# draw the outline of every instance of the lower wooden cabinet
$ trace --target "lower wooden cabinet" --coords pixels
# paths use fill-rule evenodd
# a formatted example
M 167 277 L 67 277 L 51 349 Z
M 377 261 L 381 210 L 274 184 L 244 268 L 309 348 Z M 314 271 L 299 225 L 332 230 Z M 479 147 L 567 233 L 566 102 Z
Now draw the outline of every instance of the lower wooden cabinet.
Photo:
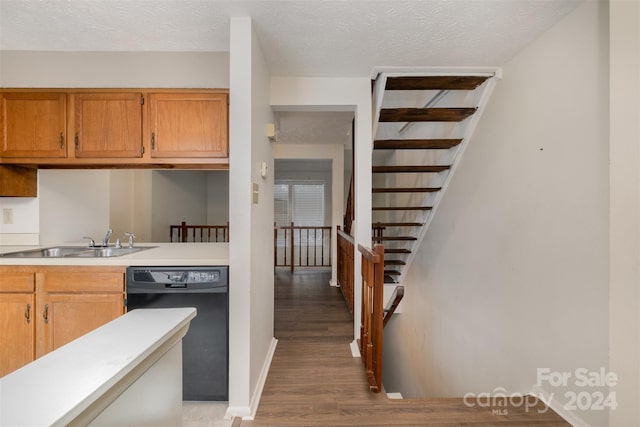
M 23 267 L 0 269 L 0 377 L 19 368 L 35 358 L 35 273 L 32 269 Z
M 38 343 L 36 357 L 41 356 L 60 347 L 122 315 L 123 299 L 121 294 L 69 294 L 46 295 L 42 297 L 40 308 L 42 312 L 42 324 L 38 331 Z
M 48 267 L 42 266 L 0 266 L 0 376 L 4 375 L 124 314 L 125 267 L 71 266 Z
M 35 351 L 35 322 L 33 318 L 35 306 L 33 293 L 0 293 L 0 377 L 5 375 L 25 365 L 34 359 Z

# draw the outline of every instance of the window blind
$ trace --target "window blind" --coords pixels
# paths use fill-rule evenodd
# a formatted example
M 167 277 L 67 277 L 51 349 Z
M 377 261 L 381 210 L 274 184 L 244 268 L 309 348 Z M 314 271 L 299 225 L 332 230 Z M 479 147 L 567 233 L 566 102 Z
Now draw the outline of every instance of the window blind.
M 274 197 L 275 217 L 276 225 L 281 226 L 288 225 L 293 221 L 296 225 L 305 226 L 323 226 L 325 215 L 324 192 L 324 182 L 315 181 L 311 182 L 289 181 L 276 181 L 274 189 Z

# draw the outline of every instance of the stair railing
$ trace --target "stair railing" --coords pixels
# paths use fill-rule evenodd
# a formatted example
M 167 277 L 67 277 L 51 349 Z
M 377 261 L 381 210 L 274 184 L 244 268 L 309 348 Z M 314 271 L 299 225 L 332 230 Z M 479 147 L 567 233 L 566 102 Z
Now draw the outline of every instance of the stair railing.
M 354 183 L 353 172 L 350 181 L 349 190 L 348 194 L 345 214 L 343 224 L 344 232 L 350 235 L 351 233 L 351 228 L 354 217 Z
M 354 241 L 353 237 L 342 231 L 337 225 L 337 281 L 352 318 L 354 314 Z
M 389 301 L 385 307 L 384 312 L 383 327 L 385 327 L 392 317 L 404 296 L 404 286 L 396 286 L 392 295 Z
M 384 230 L 387 228 L 380 223 L 381 222 L 377 222 L 372 224 L 373 238 L 372 240 L 375 242 L 379 242 L 383 240 L 384 234 Z
M 229 242 L 229 225 L 228 221 L 225 225 L 187 225 L 185 221 L 182 221 L 180 225 L 170 225 L 170 242 Z
M 362 256 L 362 297 L 360 337 L 359 345 L 361 356 L 367 374 L 370 390 L 377 393 L 382 391 L 382 357 L 383 335 L 383 322 L 384 312 L 383 303 L 384 281 L 384 245 L 376 244 L 372 249 L 359 245 L 358 249 Z
M 291 222 L 290 225 L 282 226 L 277 226 L 274 222 L 274 267 L 289 267 L 292 274 L 295 267 L 331 267 L 331 251 L 332 247 L 331 236 L 331 226 L 299 226 Z

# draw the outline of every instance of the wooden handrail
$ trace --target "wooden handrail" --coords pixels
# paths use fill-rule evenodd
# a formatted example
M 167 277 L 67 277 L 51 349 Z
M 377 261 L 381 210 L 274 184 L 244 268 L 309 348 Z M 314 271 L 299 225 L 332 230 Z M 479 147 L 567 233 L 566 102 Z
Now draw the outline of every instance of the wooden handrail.
M 354 311 L 354 241 L 353 237 L 342 231 L 338 225 L 337 228 L 337 279 L 339 287 L 351 314 L 353 317 Z
M 174 235 L 177 234 L 176 238 L 178 242 L 229 242 L 229 224 L 227 221 L 226 225 L 187 225 L 185 221 L 182 221 L 180 225 L 170 225 L 170 242 L 174 242 Z
M 355 193 L 354 182 L 355 160 L 355 156 L 352 156 L 351 163 L 351 174 L 347 199 L 345 215 L 343 220 L 343 224 L 344 230 L 347 234 L 351 234 L 352 231 L 351 228 L 355 215 Z M 355 152 L 355 117 L 352 121 L 351 144 L 352 152 Z
M 346 206 L 346 210 L 343 222 L 344 229 L 347 234 L 351 234 L 351 228 L 352 222 L 354 218 L 354 205 L 355 201 L 354 192 L 354 178 L 352 173 L 349 186 L 347 201 Z
M 395 312 L 398 306 L 404 295 L 404 286 L 396 286 L 392 295 L 388 303 L 385 307 L 384 310 L 383 327 L 385 327 Z
M 382 357 L 383 335 L 383 319 L 384 315 L 383 304 L 384 278 L 384 245 L 377 244 L 371 249 L 358 244 L 359 251 L 362 255 L 362 299 L 360 351 L 369 383 L 370 390 L 377 393 L 382 391 Z

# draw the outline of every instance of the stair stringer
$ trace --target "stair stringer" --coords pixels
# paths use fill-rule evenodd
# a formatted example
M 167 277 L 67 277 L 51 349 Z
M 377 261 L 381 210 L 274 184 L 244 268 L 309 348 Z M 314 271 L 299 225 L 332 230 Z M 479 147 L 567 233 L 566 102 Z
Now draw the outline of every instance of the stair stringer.
M 417 251 L 420 247 L 437 212 L 441 201 L 456 170 L 479 122 L 496 84 L 496 80 L 502 76 L 500 68 L 494 68 L 491 73 L 486 69 L 474 73 L 471 69 L 466 72 L 446 71 L 442 69 L 431 72 L 411 72 L 405 73 L 398 71 L 390 73 L 380 73 L 374 86 L 374 101 L 372 106 L 374 110 L 373 135 L 375 139 L 380 111 L 382 104 L 387 77 L 414 76 L 443 76 L 447 75 L 454 76 L 474 76 L 481 75 L 490 77 L 484 84 L 485 86 L 477 104 L 477 111 L 470 117 L 462 136 L 463 141 L 456 147 L 452 149 L 442 157 L 440 161 L 451 159 L 449 171 L 439 173 L 437 178 L 431 179 L 437 183 L 442 189 L 434 194 L 427 194 L 422 198 L 423 202 L 428 202 L 433 207 L 430 211 L 422 215 L 423 223 L 416 236 L 417 240 L 413 242 L 411 252 L 407 257 L 405 263 L 400 270 L 400 275 L 396 277 L 396 282 L 394 286 L 401 284 L 403 278 L 411 268 Z M 397 312 L 401 312 L 402 303 Z

